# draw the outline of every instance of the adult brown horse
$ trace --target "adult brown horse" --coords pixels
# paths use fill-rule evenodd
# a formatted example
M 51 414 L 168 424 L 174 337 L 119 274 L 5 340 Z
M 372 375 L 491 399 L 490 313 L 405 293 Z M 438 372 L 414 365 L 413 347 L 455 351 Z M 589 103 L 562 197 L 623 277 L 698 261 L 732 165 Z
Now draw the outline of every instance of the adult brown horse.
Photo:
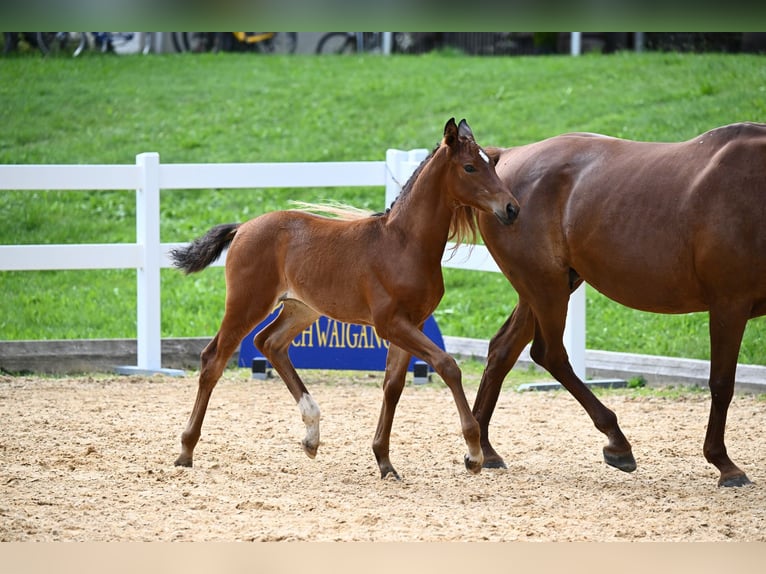
M 483 468 L 478 424 L 473 417 L 462 387 L 461 372 L 455 361 L 422 332 L 423 324 L 440 302 L 444 288 L 440 262 L 449 237 L 459 241 L 476 235 L 474 210 L 490 213 L 504 226 L 515 221 L 519 204 L 499 178 L 486 153 L 478 146 L 466 121 L 446 123 L 442 141 L 416 170 L 389 211 L 364 217 L 352 212 L 349 219 L 331 218 L 296 210 L 268 213 L 242 224 L 220 224 L 186 247 L 171 253 L 177 267 L 189 273 L 201 270 L 218 258 L 230 243 L 225 269 L 227 288 L 225 312 L 220 329 L 202 353 L 197 397 L 187 427 L 182 435 L 182 451 L 175 464 L 190 467 L 210 395 L 227 362 L 244 337 L 278 305 L 283 304 L 280 314 L 254 338 L 255 345 L 274 366 L 297 403 L 307 430 L 302 446 L 309 457 L 315 457 L 319 443 L 319 409 L 289 360 L 288 349 L 294 338 L 322 314 L 343 322 L 375 326 L 377 333 L 391 343 L 387 354 L 383 403 L 372 447 L 382 476 L 398 476 L 389 458 L 389 439 L 396 405 L 402 391 L 411 354 L 427 362 L 442 377 L 454 396 L 468 450 L 464 465 L 475 474 Z
M 707 460 L 720 470 L 719 485 L 736 486 L 749 483 L 747 476 L 728 457 L 724 441 L 727 412 L 733 394 L 736 366 L 743 333 L 748 319 L 766 314 L 766 124 L 741 123 L 717 128 L 683 143 L 652 143 L 628 141 L 594 134 L 569 134 L 514 148 L 486 150 L 497 164 L 498 173 L 519 200 L 523 216 L 512 228 L 503 228 L 480 214 L 478 226 L 491 254 L 519 294 L 518 305 L 490 343 L 487 364 L 472 412 L 481 426 L 485 468 L 506 466 L 489 442 L 488 427 L 504 378 L 527 343 L 532 339 L 531 358 L 547 370 L 581 403 L 598 429 L 609 438 L 604 450 L 605 462 L 624 471 L 633 471 L 636 465 L 629 442 L 622 433 L 614 413 L 603 405 L 573 372 L 562 341 L 569 294 L 584 281 L 617 302 L 636 309 L 661 313 L 709 312 L 711 363 L 709 383 L 712 401 L 703 452 Z

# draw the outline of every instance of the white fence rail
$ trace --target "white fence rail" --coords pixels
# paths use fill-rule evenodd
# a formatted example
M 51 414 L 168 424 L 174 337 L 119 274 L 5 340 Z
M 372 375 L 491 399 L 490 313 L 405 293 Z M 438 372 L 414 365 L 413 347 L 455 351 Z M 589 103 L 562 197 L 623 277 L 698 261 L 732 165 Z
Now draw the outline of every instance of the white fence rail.
M 406 151 L 388 150 L 385 161 L 272 163 L 192 164 L 161 164 L 157 153 L 143 153 L 136 156 L 136 165 L 0 165 L 0 190 L 136 190 L 136 243 L 123 244 L 0 245 L 0 271 L 62 270 L 67 269 L 117 269 L 132 268 L 137 270 L 137 366 L 122 368 L 123 372 L 157 372 L 180 373 L 161 367 L 160 300 L 160 269 L 172 266 L 167 252 L 178 244 L 160 243 L 160 189 L 307 188 L 332 187 L 385 186 L 387 206 L 398 194 L 401 186 L 428 152 L 424 149 Z M 585 330 L 584 289 L 580 289 L 581 295 L 572 297 L 565 339 L 575 371 L 584 377 L 584 336 Z M 484 246 L 476 246 L 471 252 L 464 245 L 454 256 L 442 263 L 447 267 L 486 271 L 500 271 Z M 222 257 L 215 265 L 223 265 L 226 257 Z

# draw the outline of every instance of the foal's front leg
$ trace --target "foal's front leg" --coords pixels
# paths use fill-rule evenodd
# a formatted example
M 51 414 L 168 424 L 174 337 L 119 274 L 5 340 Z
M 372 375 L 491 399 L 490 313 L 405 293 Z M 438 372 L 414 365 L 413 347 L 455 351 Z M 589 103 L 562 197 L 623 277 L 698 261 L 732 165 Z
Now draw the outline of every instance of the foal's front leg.
M 481 433 L 479 424 L 472 413 L 467 401 L 462 384 L 462 374 L 456 361 L 447 353 L 441 349 L 422 332 L 419 328 L 402 318 L 388 323 L 388 329 L 382 335 L 411 355 L 417 356 L 429 364 L 442 379 L 451 391 L 460 417 L 462 433 L 468 449 L 468 453 L 464 458 L 465 467 L 472 473 L 476 474 L 480 472 L 483 464 L 483 455 L 480 442 Z

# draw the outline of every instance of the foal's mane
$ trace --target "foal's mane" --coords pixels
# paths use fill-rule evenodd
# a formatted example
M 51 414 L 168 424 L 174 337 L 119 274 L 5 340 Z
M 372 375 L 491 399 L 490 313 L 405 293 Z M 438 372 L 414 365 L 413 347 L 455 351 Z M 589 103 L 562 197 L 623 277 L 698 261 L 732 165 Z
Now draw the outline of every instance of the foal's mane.
M 450 225 L 448 240 L 453 241 L 454 245 L 451 249 L 453 256 L 461 244 L 465 243 L 470 245 L 476 243 L 478 233 L 474 208 L 467 206 L 459 206 L 454 209 Z M 438 143 L 436 146 L 414 171 L 402 188 L 400 193 L 394 200 L 391 205 L 386 211 L 386 213 L 393 209 L 397 201 L 404 200 L 411 190 L 420 173 L 433 157 L 440 147 Z
M 431 152 L 417 167 L 402 188 L 400 193 L 385 212 L 376 213 L 371 211 L 336 202 L 318 203 L 295 201 L 290 202 L 296 210 L 330 216 L 342 220 L 351 221 L 373 216 L 378 217 L 387 215 L 399 203 L 399 207 L 404 202 L 422 171 L 431 160 L 440 147 L 439 143 Z M 459 246 L 464 243 L 471 245 L 476 243 L 478 234 L 475 213 L 474 209 L 468 206 L 459 206 L 454 209 L 449 229 L 448 240 L 453 241 L 455 245 L 450 249 L 454 254 Z
M 337 202 L 314 203 L 292 200 L 289 202 L 297 210 L 312 213 L 326 215 L 338 219 L 349 221 L 361 219 L 374 215 L 372 211 L 363 209 Z

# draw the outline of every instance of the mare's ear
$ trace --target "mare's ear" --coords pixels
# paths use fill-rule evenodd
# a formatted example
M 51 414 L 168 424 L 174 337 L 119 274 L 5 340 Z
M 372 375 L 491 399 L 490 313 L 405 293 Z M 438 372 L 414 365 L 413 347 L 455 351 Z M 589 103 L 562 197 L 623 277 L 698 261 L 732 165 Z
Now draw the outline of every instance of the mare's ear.
M 472 131 L 465 119 L 462 119 L 458 127 L 458 135 L 462 137 L 467 137 L 471 139 L 475 139 L 474 138 Z
M 452 147 L 457 143 L 458 135 L 458 129 L 453 116 L 446 124 L 444 130 L 444 136 L 443 141 L 447 146 Z
M 493 165 L 497 165 L 499 160 L 500 156 L 504 150 L 504 148 L 494 147 L 485 147 L 484 150 L 489 157 Z

